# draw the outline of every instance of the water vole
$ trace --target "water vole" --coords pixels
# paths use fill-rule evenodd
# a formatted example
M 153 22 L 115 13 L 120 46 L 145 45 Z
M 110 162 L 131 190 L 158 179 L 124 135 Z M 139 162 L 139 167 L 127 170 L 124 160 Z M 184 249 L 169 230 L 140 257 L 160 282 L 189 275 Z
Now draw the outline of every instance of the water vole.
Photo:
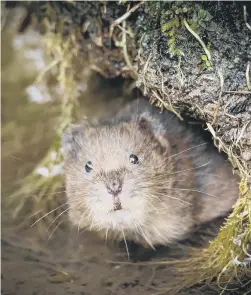
M 66 189 L 69 206 L 69 215 L 71 222 L 79 228 L 85 228 L 96 231 L 104 237 L 110 236 L 116 239 L 131 239 L 144 245 L 152 247 L 157 244 L 165 245 L 184 238 L 198 225 L 228 213 L 238 197 L 238 178 L 233 174 L 231 165 L 215 147 L 205 142 L 200 133 L 192 127 L 182 122 L 171 113 L 166 111 L 162 114 L 147 102 L 140 99 L 131 103 L 123 109 L 112 119 L 95 122 L 84 121 L 68 130 L 63 137 L 63 147 L 65 158 L 65 167 Z

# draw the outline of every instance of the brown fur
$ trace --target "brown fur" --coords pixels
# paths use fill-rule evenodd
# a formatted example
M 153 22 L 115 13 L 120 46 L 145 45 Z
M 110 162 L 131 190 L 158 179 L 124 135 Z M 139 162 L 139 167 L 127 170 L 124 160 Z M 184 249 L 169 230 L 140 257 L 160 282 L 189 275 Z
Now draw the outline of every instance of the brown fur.
M 96 231 L 106 238 L 111 236 L 116 239 L 132 239 L 146 246 L 153 246 L 157 244 L 168 244 L 186 237 L 197 225 L 227 214 L 238 197 L 238 189 L 237 178 L 232 173 L 231 165 L 212 145 L 204 144 L 201 134 L 194 129 L 181 122 L 169 112 L 160 115 L 156 109 L 143 100 L 138 100 L 130 104 L 114 118 L 91 124 L 86 122 L 74 127 L 64 135 L 63 144 L 65 155 L 65 168 L 67 196 L 70 208 L 69 212 L 70 220 L 78 227 Z M 139 164 L 132 164 L 129 159 L 131 154 L 138 155 Z M 87 173 L 84 167 L 88 161 L 92 162 L 93 170 Z

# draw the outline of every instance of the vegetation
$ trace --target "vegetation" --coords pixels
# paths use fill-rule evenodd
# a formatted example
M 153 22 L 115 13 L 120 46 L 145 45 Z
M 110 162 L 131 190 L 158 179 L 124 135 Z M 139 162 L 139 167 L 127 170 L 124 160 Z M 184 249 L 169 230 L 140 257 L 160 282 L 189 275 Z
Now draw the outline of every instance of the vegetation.
M 212 17 L 208 11 L 203 10 L 199 4 L 191 5 L 177 2 L 172 8 L 163 12 L 162 13 L 161 21 L 162 23 L 161 29 L 164 34 L 169 37 L 168 39 L 168 43 L 171 57 L 176 56 L 180 57 L 184 56 L 184 52 L 179 48 L 177 46 L 178 40 L 183 37 L 184 32 L 183 32 L 186 28 L 186 24 L 188 24 L 191 31 L 197 34 L 199 33 L 200 27 L 204 28 L 212 23 Z M 208 60 L 204 54 L 202 60 L 206 61 L 206 66 L 211 66 L 211 64 Z
M 34 170 L 23 182 L 21 187 L 10 199 L 10 205 L 14 206 L 13 217 L 17 218 L 28 201 L 29 203 L 32 218 L 28 219 L 38 221 L 44 213 L 54 209 L 58 203 L 57 198 L 59 193 L 58 190 L 64 186 L 64 178 L 62 177 L 63 165 L 63 158 L 61 146 L 61 137 L 63 132 L 72 122 L 74 118 L 74 109 L 78 102 L 79 92 L 77 75 L 78 69 L 75 65 L 74 61 L 78 57 L 79 49 L 79 45 L 76 41 L 76 34 L 72 33 L 68 38 L 63 37 L 62 30 L 64 26 L 64 19 L 58 25 L 58 33 L 53 32 L 53 27 L 49 20 L 53 16 L 53 12 L 46 5 L 46 12 L 47 16 L 43 22 L 45 33 L 43 37 L 46 51 L 51 56 L 53 60 L 52 64 L 48 66 L 48 71 L 53 67 L 57 67 L 57 80 L 62 88 L 63 92 L 61 107 L 61 114 L 58 119 L 58 124 L 56 130 L 56 135 L 53 143 L 44 158 L 38 164 Z M 53 220 L 57 212 L 54 214 L 48 214 L 44 220 L 47 222 Z M 45 72 L 38 79 L 43 79 Z M 32 196 L 30 199 L 24 196 Z
M 175 264 L 180 272 L 180 283 L 175 280 L 175 284 L 159 291 L 163 292 L 169 290 L 178 292 L 181 288 L 190 286 L 203 281 L 211 281 L 216 277 L 219 285 L 224 292 L 231 281 L 240 279 L 244 275 L 250 272 L 249 266 L 251 259 L 251 196 L 250 184 L 251 180 L 249 168 L 241 159 L 235 150 L 239 142 L 228 145 L 218 136 L 214 125 L 202 111 L 202 116 L 214 138 L 217 146 L 227 154 L 234 167 L 241 178 L 239 198 L 232 213 L 220 230 L 218 237 L 206 248 L 201 252 L 195 249 L 191 250 L 191 256 L 188 260 L 155 262 L 159 264 Z M 15 195 L 20 201 L 23 195 L 35 193 L 34 201 L 36 208 L 53 208 L 48 203 L 55 202 L 55 198 L 44 198 L 44 193 L 49 191 L 53 193 L 63 184 L 62 179 L 59 175 L 46 177 L 36 172 L 45 167 L 51 174 L 56 165 L 62 165 L 62 156 L 60 144 L 60 138 L 63 130 L 72 122 L 74 108 L 78 98 L 77 85 L 78 81 L 77 74 L 72 65 L 74 60 L 78 55 L 82 44 L 76 39 L 76 34 L 72 33 L 64 38 L 62 32 L 63 25 L 58 23 L 58 28 L 55 33 L 52 15 L 54 11 L 47 10 L 44 22 L 46 26 L 46 32 L 43 37 L 49 53 L 57 59 L 58 80 L 65 91 L 62 100 L 62 109 L 55 141 L 48 153 L 32 174 L 25 180 L 24 185 Z M 198 4 L 178 2 L 169 5 L 168 9 L 160 1 L 145 4 L 152 12 L 152 19 L 149 23 L 153 25 L 157 14 L 161 24 L 159 29 L 168 39 L 168 47 L 171 59 L 177 56 L 179 65 L 183 57 L 189 58 L 188 53 L 183 49 L 181 40 L 193 40 L 203 51 L 200 57 L 202 67 L 207 69 L 213 67 L 211 42 L 205 43 L 200 36 L 200 30 L 206 27 L 210 31 L 215 31 L 215 26 L 212 15 Z M 146 74 L 149 69 L 149 61 L 144 59 L 138 54 L 143 60 L 144 68 L 136 67 L 134 57 L 129 56 L 125 38 L 121 46 L 120 42 L 121 56 L 125 59 L 128 67 L 133 73 L 135 80 L 141 73 L 145 92 L 158 98 L 163 106 L 174 111 L 170 97 L 160 85 L 164 84 L 159 77 L 155 77 L 157 82 L 153 86 L 153 79 L 146 78 Z M 123 26 L 119 28 L 123 34 L 124 39 L 126 35 L 135 36 L 131 33 L 131 27 L 125 22 L 126 17 L 122 18 Z M 24 204 L 21 200 L 14 213 L 15 217 Z M 113 30 L 120 23 L 113 19 Z M 128 1 L 119 1 L 124 8 Z

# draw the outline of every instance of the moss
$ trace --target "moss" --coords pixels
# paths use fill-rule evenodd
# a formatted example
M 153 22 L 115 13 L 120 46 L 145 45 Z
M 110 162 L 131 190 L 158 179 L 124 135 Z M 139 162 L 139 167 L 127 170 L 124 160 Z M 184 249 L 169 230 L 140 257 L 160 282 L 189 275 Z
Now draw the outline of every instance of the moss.
M 183 57 L 185 53 L 181 50 L 177 44 L 181 38 L 184 38 L 184 33 L 185 27 L 184 20 L 186 20 L 189 25 L 191 30 L 198 34 L 200 32 L 200 28 L 204 28 L 210 26 L 211 20 L 212 22 L 212 17 L 209 12 L 201 8 L 200 4 L 193 5 L 189 4 L 183 4 L 182 2 L 178 2 L 166 11 L 162 11 L 162 15 L 161 22 L 162 23 L 161 28 L 162 32 L 168 37 L 168 44 L 171 57 L 177 56 L 179 58 Z M 208 67 L 212 66 L 211 62 L 203 57 L 202 60 L 205 61 L 205 65 Z
M 247 267 L 250 257 L 251 225 L 251 196 L 250 185 L 251 181 L 248 169 L 243 163 L 235 149 L 237 145 L 231 142 L 228 146 L 218 139 L 215 131 L 208 125 L 209 130 L 216 140 L 216 145 L 229 155 L 229 158 L 242 180 L 240 186 L 240 197 L 234 207 L 233 213 L 228 217 L 217 238 L 210 243 L 209 247 L 198 253 L 197 249 L 191 251 L 191 259 L 181 261 L 168 261 L 156 262 L 160 264 L 173 264 L 180 273 L 179 278 L 175 279 L 170 287 L 173 292 L 206 280 L 211 282 L 216 276 L 220 285 L 226 287 L 231 280 L 238 279 L 250 271 Z M 201 5 L 182 2 L 175 2 L 151 1 L 145 3 L 145 10 L 148 14 L 145 32 L 158 30 L 168 38 L 168 47 L 171 57 L 178 57 L 179 63 L 184 55 L 188 58 L 187 53 L 181 46 L 181 41 L 191 39 L 199 48 L 199 44 L 187 30 L 185 19 L 190 29 L 198 35 L 204 29 L 214 31 L 215 27 L 212 17 L 206 9 L 202 9 Z M 58 78 L 65 91 L 65 95 L 62 101 L 62 113 L 55 143 L 51 151 L 56 152 L 58 161 L 61 161 L 59 138 L 62 131 L 72 120 L 74 105 L 78 95 L 75 91 L 76 79 L 75 74 L 72 70 L 72 62 L 77 53 L 79 44 L 76 40 L 73 33 L 66 43 L 62 35 L 53 33 L 50 29 L 45 36 L 49 52 L 57 52 L 57 56 L 62 58 L 58 65 Z M 161 105 L 167 108 L 172 106 L 171 94 L 166 88 L 160 89 L 164 82 L 155 74 L 158 69 L 152 67 L 149 75 L 147 78 L 149 60 L 145 60 L 141 55 L 144 65 L 143 70 L 138 67 L 138 73 L 140 69 L 146 93 L 151 94 L 155 93 L 162 100 Z M 57 186 L 56 179 L 52 178 L 46 180 L 34 174 L 26 180 L 22 193 L 39 191 L 39 201 L 41 201 L 45 188 L 49 181 Z M 213 63 L 206 52 L 198 56 L 203 68 L 211 68 Z M 49 167 L 51 160 L 49 153 L 38 167 L 43 166 Z M 202 110 L 202 117 L 205 122 L 210 122 L 211 117 Z M 194 101 L 191 107 L 194 110 L 202 107 Z M 205 47 L 211 56 L 210 41 Z M 215 98 L 212 93 L 209 99 Z M 153 44 L 155 40 L 150 39 Z M 76 51 L 71 50 L 76 47 Z M 175 92 L 175 97 L 179 96 Z M 45 202 L 50 200 L 46 198 Z
M 248 180 L 242 180 L 240 184 L 240 195 L 237 203 L 232 213 L 228 218 L 222 227 L 217 238 L 211 242 L 209 246 L 201 252 L 196 249 L 191 250 L 191 258 L 186 260 L 176 261 L 159 262 L 156 264 L 172 264 L 176 265 L 178 273 L 176 281 L 168 286 L 168 290 L 164 288 L 160 290 L 163 293 L 171 289 L 173 293 L 178 292 L 182 289 L 205 281 L 208 283 L 212 283 L 216 276 L 216 283 L 222 291 L 221 294 L 224 294 L 229 288 L 228 286 L 232 283 L 241 279 L 244 275 L 249 276 L 251 275 L 251 271 L 249 267 L 250 263 L 251 247 L 251 192 L 248 186 Z
M 202 252 L 197 249 L 191 249 L 191 259 L 180 261 L 167 261 L 155 262 L 159 264 L 173 265 L 177 269 L 178 273 L 177 278 L 171 282 L 167 282 L 167 287 L 160 290 L 162 293 L 169 291 L 173 294 L 184 288 L 206 281 L 212 283 L 215 278 L 219 287 L 224 291 L 231 282 L 241 280 L 246 275 L 250 275 L 250 270 L 251 240 L 251 194 L 250 185 L 251 183 L 250 172 L 244 161 L 240 159 L 239 153 L 234 142 L 230 142 L 228 146 L 217 136 L 217 132 L 210 126 L 211 116 L 205 116 L 205 112 L 202 109 L 200 118 L 207 122 L 207 127 L 214 137 L 216 146 L 227 154 L 236 172 L 241 177 L 240 192 L 239 199 L 235 205 L 232 214 L 227 218 L 218 235 Z M 153 12 L 158 11 L 159 16 L 153 15 L 155 19 L 159 19 L 160 27 L 155 23 L 154 29 L 160 31 L 161 33 L 153 35 L 158 37 L 164 34 L 168 39 L 167 43 L 171 59 L 165 55 L 165 48 L 163 44 L 163 39 L 157 43 L 161 48 L 161 54 L 159 48 L 155 52 L 154 59 L 159 62 L 148 62 L 146 53 L 144 64 L 142 62 L 143 73 L 140 77 L 139 86 L 144 87 L 144 92 L 160 101 L 162 107 L 168 108 L 174 100 L 179 108 L 183 104 L 186 108 L 186 102 L 193 99 L 193 102 L 189 106 L 193 111 L 202 105 L 197 101 L 203 100 L 202 96 L 198 95 L 198 100 L 193 97 L 191 98 L 180 91 L 175 91 L 174 94 L 170 90 L 174 80 L 168 77 L 169 73 L 168 70 L 173 67 L 172 59 L 178 58 L 179 65 L 181 59 L 186 63 L 188 59 L 193 59 L 193 63 L 195 59 L 191 54 L 189 47 L 192 47 L 192 54 L 196 55 L 199 60 L 200 73 L 205 69 L 212 69 L 213 65 L 212 56 L 215 57 L 211 40 L 205 44 L 199 36 L 206 31 L 213 32 L 207 36 L 214 36 L 215 24 L 210 13 L 206 9 L 202 9 L 200 4 L 193 4 L 178 2 L 173 3 L 168 3 L 160 8 L 158 2 L 155 7 L 151 7 Z M 169 67 L 162 72 L 158 69 L 162 61 L 167 63 Z M 218 91 L 215 95 L 211 93 L 207 98 L 218 100 Z M 194 50 L 194 45 L 197 47 L 202 46 L 204 53 L 200 55 L 200 50 Z M 223 78 L 220 76 L 220 83 L 219 87 L 223 87 Z M 182 100 L 177 99 L 178 95 L 185 96 Z M 153 18 L 149 12 L 146 20 Z M 155 44 L 150 47 L 154 49 L 158 47 Z M 194 63 L 193 67 L 189 67 L 190 73 L 194 68 Z M 189 26 L 190 32 L 187 28 L 185 20 Z M 188 85 L 191 87 L 188 93 L 193 89 L 192 85 Z M 196 93 L 200 93 L 195 86 Z M 218 62 L 223 58 L 220 55 Z M 168 87 L 163 87 L 165 82 Z M 213 126 L 216 130 L 217 123 Z M 186 42 L 188 46 L 182 46 Z M 165 74 L 166 80 L 162 79 Z M 153 44 L 155 40 L 150 39 Z M 185 52 L 184 48 L 189 49 Z M 226 114 L 221 113 L 222 117 Z M 158 74 L 154 73 L 158 70 Z M 153 96 L 157 92 L 158 95 Z
M 206 56 L 205 54 L 201 56 L 202 62 L 204 66 L 204 68 L 207 68 L 212 67 L 212 62 L 208 59 L 207 54 Z

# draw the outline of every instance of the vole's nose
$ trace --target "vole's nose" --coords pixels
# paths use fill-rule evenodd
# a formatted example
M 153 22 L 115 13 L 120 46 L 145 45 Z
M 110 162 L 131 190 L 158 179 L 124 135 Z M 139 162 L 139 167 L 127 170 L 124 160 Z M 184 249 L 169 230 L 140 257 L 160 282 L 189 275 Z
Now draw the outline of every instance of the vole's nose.
M 119 195 L 122 190 L 122 181 L 118 178 L 112 178 L 111 180 L 107 182 L 106 186 L 107 186 L 108 193 L 112 195 L 113 203 L 113 209 L 114 211 L 121 210 L 122 208 L 121 202 L 119 196 Z
M 117 195 L 122 191 L 122 182 L 118 180 L 112 180 L 111 182 L 107 183 L 107 187 L 108 193 L 109 193 L 116 196 Z

